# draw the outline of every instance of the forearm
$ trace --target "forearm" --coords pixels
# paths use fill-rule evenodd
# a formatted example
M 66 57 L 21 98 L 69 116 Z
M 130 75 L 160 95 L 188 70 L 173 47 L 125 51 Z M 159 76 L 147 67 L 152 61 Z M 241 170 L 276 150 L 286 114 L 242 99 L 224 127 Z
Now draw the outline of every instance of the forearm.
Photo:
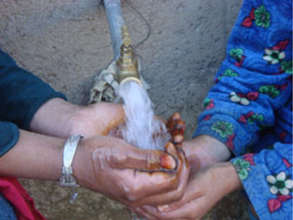
M 35 132 L 48 135 L 59 137 L 67 137 L 72 134 L 72 130 L 74 126 L 74 114 L 82 108 L 77 105 L 74 105 L 62 99 L 58 98 L 55 98 L 50 100 L 40 107 L 40 108 L 33 117 L 33 118 L 30 124 L 30 129 Z
M 35 132 L 58 137 L 67 137 L 71 135 L 75 135 L 80 134 L 86 138 L 98 135 L 107 135 L 111 129 L 116 127 L 123 122 L 124 118 L 124 111 L 122 106 L 117 104 L 109 103 L 101 103 L 92 105 L 84 106 L 75 105 L 71 103 L 59 98 L 55 98 L 48 101 L 40 107 L 34 116 L 32 120 L 30 125 L 30 129 Z
M 61 173 L 62 163 L 62 155 L 63 147 L 65 140 L 59 138 L 55 138 L 20 130 L 20 134 L 19 139 L 16 145 L 8 152 L 0 158 L 0 176 L 9 176 L 27 178 L 50 180 L 56 180 L 60 177 Z

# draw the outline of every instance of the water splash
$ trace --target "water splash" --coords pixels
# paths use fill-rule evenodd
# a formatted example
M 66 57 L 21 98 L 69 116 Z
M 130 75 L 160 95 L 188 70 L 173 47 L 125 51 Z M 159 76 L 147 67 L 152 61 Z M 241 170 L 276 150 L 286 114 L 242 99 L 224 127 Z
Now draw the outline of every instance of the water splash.
M 124 108 L 126 116 L 126 123 L 122 130 L 122 135 L 124 139 L 129 143 L 142 149 L 156 149 L 163 150 L 163 148 L 170 138 L 170 136 L 167 131 L 165 124 L 161 121 L 154 118 L 154 112 L 152 107 L 152 103 L 145 89 L 141 86 L 135 82 L 130 81 L 120 85 L 118 93 L 122 98 L 124 102 Z

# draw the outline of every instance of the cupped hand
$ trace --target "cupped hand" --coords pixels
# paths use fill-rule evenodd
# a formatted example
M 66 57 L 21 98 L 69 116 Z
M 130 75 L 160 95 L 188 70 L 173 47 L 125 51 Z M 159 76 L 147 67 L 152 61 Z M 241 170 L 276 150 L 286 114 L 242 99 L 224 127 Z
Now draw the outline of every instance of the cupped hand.
M 84 186 L 111 196 L 121 201 L 136 200 L 146 199 L 139 204 L 147 204 L 154 205 L 168 203 L 180 198 L 186 185 L 190 170 L 186 158 L 182 149 L 169 147 L 164 154 L 160 151 L 141 151 L 119 139 L 111 137 L 96 137 L 96 135 L 107 135 L 109 131 L 124 122 L 124 111 L 122 105 L 107 103 L 101 103 L 83 107 L 75 105 L 58 98 L 50 100 L 41 107 L 34 116 L 31 123 L 31 130 L 36 132 L 53 136 L 66 137 L 70 135 L 81 134 L 86 138 L 82 141 L 84 147 L 78 147 L 79 154 L 76 165 L 76 169 L 80 180 Z M 176 159 L 176 169 L 172 172 L 164 172 L 157 167 L 169 167 L 164 164 L 154 165 L 158 159 L 162 162 L 171 161 L 170 156 Z M 117 168 L 113 165 L 114 161 L 118 161 L 121 166 Z M 156 195 L 164 193 L 168 196 L 161 197 Z M 182 127 L 178 126 L 178 131 L 182 131 Z M 142 159 L 137 155 L 144 155 Z M 157 158 L 153 163 L 152 158 Z M 152 194 L 156 197 L 151 198 Z M 135 162 L 129 163 L 129 160 Z M 100 165 L 103 165 L 99 170 Z M 154 157 L 151 155 L 158 155 Z
M 183 195 L 188 182 L 190 172 L 190 168 L 184 153 L 180 148 L 175 150 L 173 149 L 175 149 L 174 145 L 173 145 L 169 143 L 167 147 L 167 152 L 168 152 L 173 155 L 177 159 L 178 163 L 177 172 L 173 174 L 175 178 L 173 179 L 171 184 L 174 186 L 172 190 L 166 191 L 158 191 L 158 193 L 151 195 L 153 194 L 147 194 L 140 200 L 136 202 L 135 206 L 137 207 L 143 205 L 161 205 L 179 200 Z M 159 174 L 153 173 L 155 174 L 153 175 L 161 175 Z
M 165 150 L 176 158 L 178 162 L 177 173 L 176 177 L 177 187 L 174 191 L 164 192 L 163 191 L 158 194 L 154 195 L 149 195 L 141 200 L 135 205 L 139 206 L 145 204 L 156 205 L 160 205 L 173 202 L 179 200 L 182 196 L 186 187 L 189 178 L 190 172 L 190 167 L 184 152 L 182 146 L 184 139 L 185 123 L 182 119 L 179 113 L 176 112 L 169 118 L 166 124 L 168 131 L 171 136 L 170 142 L 165 146 Z
M 101 102 L 103 103 L 94 104 L 86 106 L 80 107 L 78 111 L 75 112 L 72 117 L 73 125 L 72 123 L 71 134 L 80 134 L 86 137 L 91 137 L 97 135 L 101 135 L 105 136 L 108 135 L 109 131 L 114 128 L 118 127 L 120 124 L 124 122 L 124 118 L 125 116 L 124 111 L 122 105 L 118 104 L 109 103 Z
M 176 191 L 180 182 L 178 176 L 184 179 L 183 174 L 186 175 L 183 166 L 180 161 L 177 165 L 174 157 L 170 153 L 161 151 L 141 150 L 128 144 L 121 139 L 110 137 L 100 136 L 82 140 L 77 152 L 76 157 L 73 163 L 73 169 L 79 183 L 83 186 L 104 194 L 129 206 L 133 207 L 142 199 L 151 195 Z M 174 172 L 151 172 L 152 167 L 156 167 L 162 162 L 162 158 L 173 166 Z
M 184 219 L 187 220 L 201 219 L 214 205 L 226 195 L 231 192 L 241 187 L 241 184 L 236 172 L 232 164 L 228 162 L 223 163 L 218 163 L 206 169 L 204 169 L 195 174 L 190 180 L 182 198 L 178 201 L 162 206 L 157 207 L 149 206 L 143 206 L 136 210 L 139 214 L 143 215 L 149 219 L 172 220 Z

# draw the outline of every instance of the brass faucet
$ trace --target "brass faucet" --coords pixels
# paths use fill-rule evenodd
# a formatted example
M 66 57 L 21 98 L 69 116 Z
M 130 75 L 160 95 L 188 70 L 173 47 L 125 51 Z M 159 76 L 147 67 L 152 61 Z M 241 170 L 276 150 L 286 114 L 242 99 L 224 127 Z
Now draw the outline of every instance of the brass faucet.
M 138 61 L 133 51 L 133 47 L 131 45 L 131 40 L 126 26 L 122 26 L 122 36 L 123 42 L 120 48 L 120 56 L 116 63 L 118 68 L 118 80 L 120 84 L 122 84 L 131 80 L 136 82 L 141 85 L 141 82 L 138 69 Z

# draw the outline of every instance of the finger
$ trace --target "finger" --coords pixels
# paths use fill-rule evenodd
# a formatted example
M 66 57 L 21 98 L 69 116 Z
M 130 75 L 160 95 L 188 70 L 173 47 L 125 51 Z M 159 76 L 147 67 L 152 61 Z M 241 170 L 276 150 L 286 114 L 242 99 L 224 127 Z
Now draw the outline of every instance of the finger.
M 194 200 L 204 196 L 204 193 L 198 190 L 199 189 L 198 184 L 198 182 L 199 180 L 195 178 L 196 179 L 190 180 L 189 180 L 188 184 L 185 190 L 184 194 L 181 199 L 172 203 L 170 203 L 167 205 L 165 205 L 158 207 L 161 212 L 168 212 L 176 210 L 183 206 L 184 206 L 184 204 L 188 203 Z
M 174 144 L 170 142 L 168 142 L 165 146 L 165 148 L 166 152 L 167 152 L 172 155 L 176 157 L 177 157 L 177 150 Z
M 119 187 L 121 187 L 121 191 L 124 192 L 124 200 L 130 202 L 132 206 L 137 206 L 137 201 L 138 201 L 148 196 L 155 195 L 163 192 L 167 192 L 175 189 L 177 185 L 176 180 L 177 182 L 176 175 L 161 172 L 155 173 L 144 172 L 138 171 L 132 169 L 128 169 L 118 170 L 113 169 L 109 170 L 114 177 L 119 183 Z
M 147 215 L 152 217 L 153 218 L 159 219 L 162 220 L 166 219 L 162 214 L 156 207 L 146 205 L 141 208 L 141 212 L 146 214 Z
M 147 219 L 150 220 L 158 220 L 158 218 L 154 216 L 153 216 L 146 212 L 141 208 L 138 208 L 134 209 L 135 213 L 137 213 L 141 216 L 142 216 Z
M 199 208 L 202 207 L 197 205 L 200 201 L 196 200 L 194 200 L 189 203 L 187 203 L 183 206 L 173 211 L 169 212 L 160 212 L 159 210 L 149 206 L 144 206 L 143 208 L 145 213 L 146 213 L 149 215 L 154 216 L 159 219 L 164 220 L 169 220 L 188 219 L 195 219 L 200 217 L 203 215 Z
M 171 135 L 171 140 L 176 146 L 177 147 L 182 147 L 182 146 L 184 139 L 184 132 L 186 128 L 185 122 L 181 119 L 181 117 L 179 113 L 174 113 L 169 119 L 166 126 L 167 126 L 168 131 Z
M 174 115 L 171 116 L 171 118 L 173 121 L 181 120 L 181 116 L 180 113 L 176 112 L 172 114 Z
M 187 184 L 189 176 L 190 169 L 188 163 L 184 154 L 182 150 L 180 150 L 178 156 L 178 160 L 180 161 L 177 175 L 176 176 L 176 180 L 178 180 L 178 184 L 174 191 L 173 190 L 166 192 L 166 191 L 156 195 L 149 196 L 137 202 L 138 205 L 146 205 L 144 204 L 153 205 L 161 205 L 170 203 L 177 200 L 181 198 L 183 194 L 183 190 L 184 190 Z
M 163 168 L 175 169 L 177 166 L 177 161 L 173 156 L 168 153 L 162 151 L 156 150 L 142 150 L 132 146 L 128 144 L 124 141 L 120 139 L 112 137 L 99 137 L 99 145 L 104 146 L 96 148 L 93 154 L 93 160 L 97 159 L 102 160 L 102 162 L 113 168 L 122 169 L 134 169 L 150 171 L 157 171 Z
M 182 144 L 184 140 L 184 136 L 181 134 L 176 134 L 171 136 L 173 137 L 173 142 L 176 144 Z
M 174 169 L 174 170 L 177 169 L 178 161 L 179 163 L 177 156 L 178 158 L 177 151 L 177 150 L 175 146 L 172 142 L 169 142 L 165 145 L 165 149 L 166 153 L 172 155 L 172 156 L 176 162 L 176 164 L 173 164 L 172 161 L 168 160 L 170 159 L 163 156 L 161 158 L 160 163 L 161 167 L 162 167 L 169 170 Z
M 174 113 L 168 120 L 166 126 L 169 132 L 173 138 L 174 140 L 174 137 L 177 137 L 177 135 L 184 136 L 184 132 L 186 128 L 185 122 L 182 119 L 179 113 Z
M 171 133 L 175 127 L 177 122 L 182 119 L 181 118 L 181 117 L 179 113 L 177 112 L 175 112 L 167 121 L 166 126 L 169 132 Z
M 162 151 L 156 150 L 142 150 L 135 148 L 130 149 L 126 152 L 123 152 L 123 154 L 117 155 L 117 154 L 113 157 L 111 157 L 111 166 L 114 168 L 121 168 L 136 169 L 142 171 L 158 171 L 162 169 L 175 170 L 177 166 L 177 162 L 174 156 L 173 156 L 168 153 Z
M 175 170 L 177 166 L 177 161 L 175 157 L 167 152 L 165 152 L 157 150 L 144 150 L 136 149 L 135 153 L 128 157 L 129 161 L 127 161 L 127 164 L 132 165 L 134 166 L 132 168 L 139 170 L 152 171 L 158 171 L 164 169 L 171 170 Z
M 161 215 L 165 217 L 167 219 L 177 219 L 181 218 L 198 219 L 205 215 L 208 210 L 206 207 L 208 206 L 204 200 L 203 196 L 202 198 L 201 196 L 200 198 L 193 200 L 187 203 L 183 206 L 182 207 L 170 212 L 162 212 Z
M 183 154 L 179 152 L 178 159 L 181 161 L 176 178 L 178 180 L 178 184 L 174 191 L 172 190 L 167 192 L 163 192 L 157 195 L 150 196 L 138 202 L 140 205 L 145 204 L 154 205 L 158 205 L 167 204 L 177 200 L 181 198 L 184 189 L 187 183 L 189 175 L 189 169 L 188 165 L 186 166 L 187 163 Z
M 122 192 L 121 196 L 125 202 L 128 201 L 134 201 L 139 200 L 147 196 L 170 191 L 175 189 L 178 184 L 177 183 L 176 173 L 156 172 L 155 173 L 149 172 L 139 171 L 136 169 L 125 169 L 125 165 L 123 169 L 113 169 L 109 164 L 111 160 L 111 157 L 119 157 L 123 154 L 118 151 L 112 152 L 107 148 L 99 148 L 93 152 L 92 162 L 96 174 L 102 173 L 108 175 L 110 179 L 115 179 L 119 184 L 119 188 L 112 190 Z M 117 154 L 119 156 L 114 156 Z M 121 164 L 118 165 L 121 167 Z M 99 176 L 96 177 L 99 178 Z

